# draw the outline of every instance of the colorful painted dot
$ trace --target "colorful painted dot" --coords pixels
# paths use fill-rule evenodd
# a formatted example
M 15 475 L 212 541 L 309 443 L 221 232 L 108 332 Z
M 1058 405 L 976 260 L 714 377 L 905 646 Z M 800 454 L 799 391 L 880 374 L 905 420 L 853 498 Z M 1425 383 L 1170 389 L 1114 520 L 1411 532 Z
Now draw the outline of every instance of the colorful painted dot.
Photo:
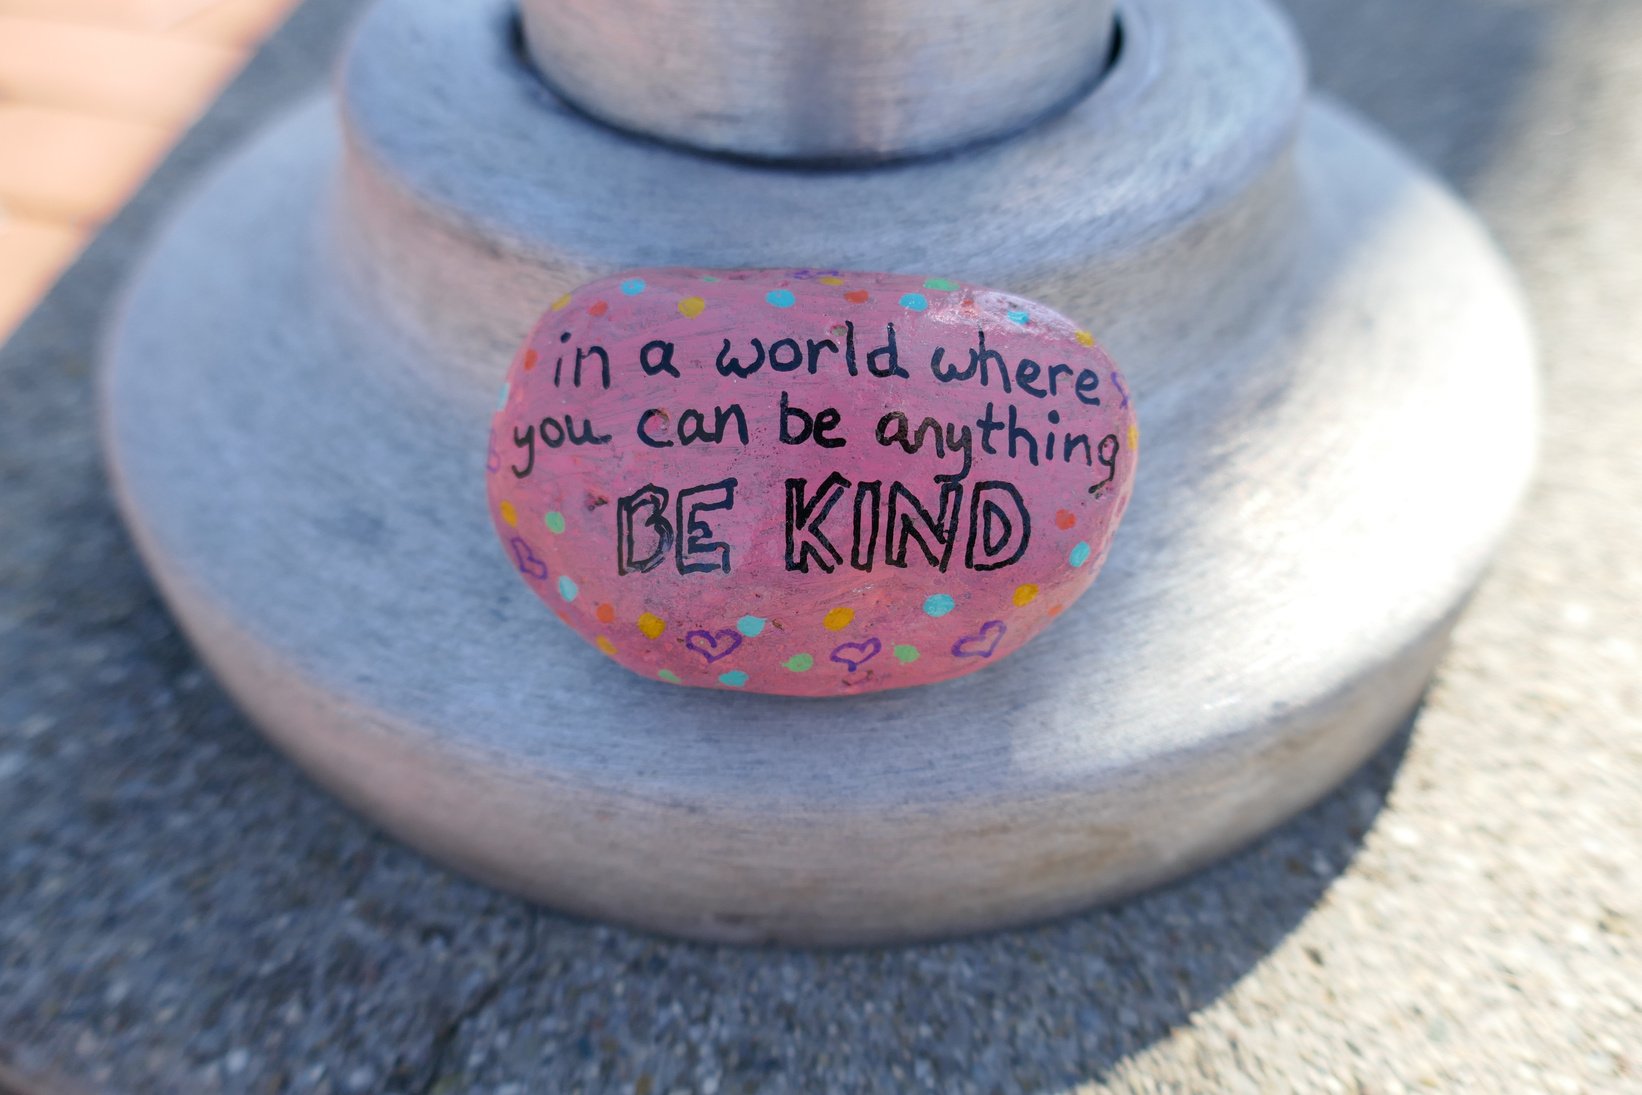
M 568 576 L 561 576 L 558 580 L 558 591 L 565 601 L 574 601 L 579 592 L 577 584 Z
M 646 289 L 646 283 L 644 279 L 640 278 L 632 278 L 623 281 L 620 285 L 620 290 L 624 295 L 633 296 L 641 294 Z
M 821 283 L 831 286 L 838 286 L 844 284 L 844 279 L 834 275 L 824 275 L 818 279 Z
M 1138 448 L 1138 424 L 1132 422 L 1128 431 L 1128 441 L 1131 452 Z
M 662 669 L 657 672 L 658 678 L 669 683 L 676 684 L 681 683 L 680 679 L 673 671 L 666 669 Z
M 701 279 L 703 282 L 710 283 L 715 283 L 721 280 L 718 277 L 710 275 L 703 275 Z
M 1085 541 L 1080 541 L 1071 551 L 1069 555 L 1069 562 L 1074 567 L 1082 567 L 1088 560 L 1091 553 L 1091 546 Z
M 687 318 L 694 318 L 700 315 L 705 309 L 706 303 L 702 297 L 692 296 L 680 300 L 677 307 L 678 311 Z
M 1025 326 L 1029 320 L 1029 314 L 1023 310 L 1008 310 L 1007 315 L 1010 320 L 1018 325 Z
M 640 615 L 637 620 L 637 627 L 646 638 L 653 640 L 659 638 L 664 632 L 667 626 L 666 621 L 655 615 L 647 612 Z
M 522 366 L 524 370 L 529 371 L 535 368 L 539 360 L 539 355 L 535 349 L 527 349 L 524 354 L 522 360 Z
M 916 646 L 908 644 L 897 644 L 892 647 L 893 656 L 902 664 L 909 664 L 919 659 L 920 653 Z
M 1039 589 L 1036 584 L 1027 583 L 1017 587 L 1012 596 L 1012 603 L 1018 607 L 1025 607 L 1038 597 Z
M 566 525 L 564 515 L 558 511 L 549 511 L 544 514 L 544 523 L 548 530 L 555 534 L 562 534 L 565 530 Z
M 795 304 L 796 298 L 790 290 L 782 289 L 775 289 L 766 294 L 766 301 L 774 306 L 784 308 L 790 307 Z
M 517 527 L 518 519 L 517 509 L 511 501 L 505 500 L 499 503 L 498 508 L 500 514 L 504 521 L 510 526 Z
M 744 615 L 737 622 L 737 629 L 743 635 L 749 637 L 756 637 L 764 630 L 767 621 L 763 618 L 753 615 Z
M 814 660 L 811 654 L 805 653 L 799 653 L 791 657 L 783 663 L 784 667 L 794 672 L 806 672 L 814 666 Z
M 851 303 L 864 303 L 868 301 L 870 294 L 865 290 L 850 290 L 843 294 L 844 299 Z
M 828 629 L 836 631 L 847 627 L 854 619 L 854 610 L 848 607 L 840 606 L 833 609 L 827 613 L 823 619 L 823 626 Z
M 607 624 L 613 623 L 616 618 L 616 613 L 613 605 L 606 603 L 601 603 L 596 607 L 595 616 L 598 621 Z
M 607 655 L 614 657 L 616 654 L 616 648 L 609 638 L 603 635 L 600 635 L 595 638 L 595 644 L 597 648 Z
M 927 298 L 919 293 L 907 293 L 900 298 L 900 304 L 907 309 L 918 312 L 924 312 L 928 306 Z
M 594 302 L 588 309 L 588 313 L 595 317 L 603 316 L 608 310 L 608 302 L 601 299 Z
M 746 684 L 749 678 L 746 672 L 739 670 L 731 670 L 719 675 L 718 679 L 721 683 L 731 687 L 741 687 Z
M 923 285 L 927 288 L 942 291 L 953 291 L 959 288 L 957 283 L 949 279 L 937 277 L 933 277 L 926 280 Z
M 555 312 L 561 311 L 571 303 L 572 298 L 570 294 L 566 293 L 555 300 L 551 306 L 551 310 Z
M 510 394 L 510 384 L 506 382 L 501 387 L 497 407 L 498 412 L 505 408 Z
M 1070 530 L 1076 523 L 1076 516 L 1069 510 L 1061 509 L 1056 512 L 1055 517 L 1055 523 L 1057 527 L 1063 530 Z
M 953 611 L 955 607 L 955 600 L 950 595 L 943 593 L 931 594 L 925 601 L 923 608 L 926 614 L 932 617 L 942 617 Z
M 1076 340 L 1085 347 L 1093 347 L 1095 343 L 1093 336 L 1089 331 L 1080 329 L 1076 333 Z
M 1061 604 L 1057 604 L 1050 607 L 1047 612 L 1048 617 L 1055 618 L 1063 612 L 1065 606 Z

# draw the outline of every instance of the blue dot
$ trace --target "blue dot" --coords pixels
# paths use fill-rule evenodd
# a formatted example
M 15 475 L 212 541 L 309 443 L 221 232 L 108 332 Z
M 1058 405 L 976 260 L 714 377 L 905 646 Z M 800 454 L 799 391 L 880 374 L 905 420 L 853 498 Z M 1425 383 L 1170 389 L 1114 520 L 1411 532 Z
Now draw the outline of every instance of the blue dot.
M 900 304 L 904 307 L 917 312 L 924 312 L 928 305 L 927 299 L 920 293 L 912 292 L 904 295 L 900 300 Z
M 1010 320 L 1019 325 L 1026 326 L 1029 320 L 1029 316 L 1027 312 L 1023 310 L 1010 310 L 1007 314 Z
M 508 400 L 510 392 L 510 384 L 506 382 L 501 387 L 497 407 L 498 411 L 504 409 Z
M 644 279 L 640 278 L 632 278 L 623 281 L 620 285 L 620 291 L 624 294 L 630 296 L 634 296 L 643 292 L 646 287 L 646 283 Z
M 939 593 L 928 596 L 924 604 L 924 610 L 930 617 L 941 617 L 951 612 L 955 607 L 955 600 L 949 594 Z
M 736 626 L 740 633 L 748 637 L 756 637 L 763 631 L 766 625 L 766 619 L 753 615 L 745 615 L 739 619 Z
M 579 591 L 575 582 L 569 576 L 561 576 L 558 580 L 558 589 L 562 597 L 567 601 L 574 601 Z
M 766 294 L 767 302 L 777 307 L 785 308 L 793 306 L 796 298 L 791 291 L 784 289 L 775 289 Z
M 729 687 L 740 687 L 746 684 L 749 678 L 746 672 L 738 670 L 732 670 L 719 675 L 718 680 Z
M 1069 561 L 1073 567 L 1082 567 L 1088 560 L 1091 553 L 1090 545 L 1085 541 L 1079 541 L 1070 552 Z

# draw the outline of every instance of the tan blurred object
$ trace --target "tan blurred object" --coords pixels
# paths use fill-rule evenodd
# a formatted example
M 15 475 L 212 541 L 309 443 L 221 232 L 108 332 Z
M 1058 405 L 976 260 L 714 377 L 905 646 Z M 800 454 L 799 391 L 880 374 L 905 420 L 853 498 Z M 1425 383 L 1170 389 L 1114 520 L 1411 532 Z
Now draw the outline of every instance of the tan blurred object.
M 113 214 L 258 45 L 294 7 L 297 0 L 0 0 L 0 342 L 5 340 L 105 220 Z

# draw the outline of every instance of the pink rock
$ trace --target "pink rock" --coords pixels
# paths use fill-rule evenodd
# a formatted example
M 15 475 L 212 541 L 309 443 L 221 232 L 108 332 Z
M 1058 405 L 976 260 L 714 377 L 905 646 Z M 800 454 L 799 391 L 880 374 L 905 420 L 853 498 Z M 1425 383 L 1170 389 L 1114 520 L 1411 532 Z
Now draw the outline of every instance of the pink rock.
M 492 427 L 487 475 L 492 513 L 510 565 L 563 620 L 621 665 L 667 682 L 805 696 L 838 695 L 941 681 L 1004 658 L 1041 630 L 1093 582 L 1129 498 L 1137 450 L 1137 423 L 1121 376 L 1087 331 L 1031 300 L 942 278 L 831 271 L 641 270 L 589 284 L 553 303 L 515 357 Z

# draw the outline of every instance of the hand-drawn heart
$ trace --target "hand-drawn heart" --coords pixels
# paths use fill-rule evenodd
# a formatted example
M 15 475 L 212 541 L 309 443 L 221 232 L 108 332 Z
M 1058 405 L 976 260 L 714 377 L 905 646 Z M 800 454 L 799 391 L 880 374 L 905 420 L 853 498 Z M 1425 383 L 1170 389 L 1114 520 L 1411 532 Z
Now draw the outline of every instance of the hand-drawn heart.
M 686 633 L 685 648 L 702 656 L 709 665 L 734 652 L 742 644 L 742 637 L 739 632 L 733 629 L 723 629 L 718 631 L 694 630 Z
M 518 570 L 525 576 L 545 581 L 549 575 L 546 563 L 535 555 L 529 544 L 523 538 L 515 536 L 509 542 Z
M 881 652 L 882 644 L 878 638 L 872 637 L 860 642 L 849 642 L 841 644 L 831 652 L 830 660 L 846 665 L 848 672 L 853 672 Z
M 989 620 L 982 624 L 979 633 L 962 637 L 953 644 L 951 652 L 955 656 L 989 658 L 993 655 L 1006 632 L 1006 625 L 1000 620 Z

